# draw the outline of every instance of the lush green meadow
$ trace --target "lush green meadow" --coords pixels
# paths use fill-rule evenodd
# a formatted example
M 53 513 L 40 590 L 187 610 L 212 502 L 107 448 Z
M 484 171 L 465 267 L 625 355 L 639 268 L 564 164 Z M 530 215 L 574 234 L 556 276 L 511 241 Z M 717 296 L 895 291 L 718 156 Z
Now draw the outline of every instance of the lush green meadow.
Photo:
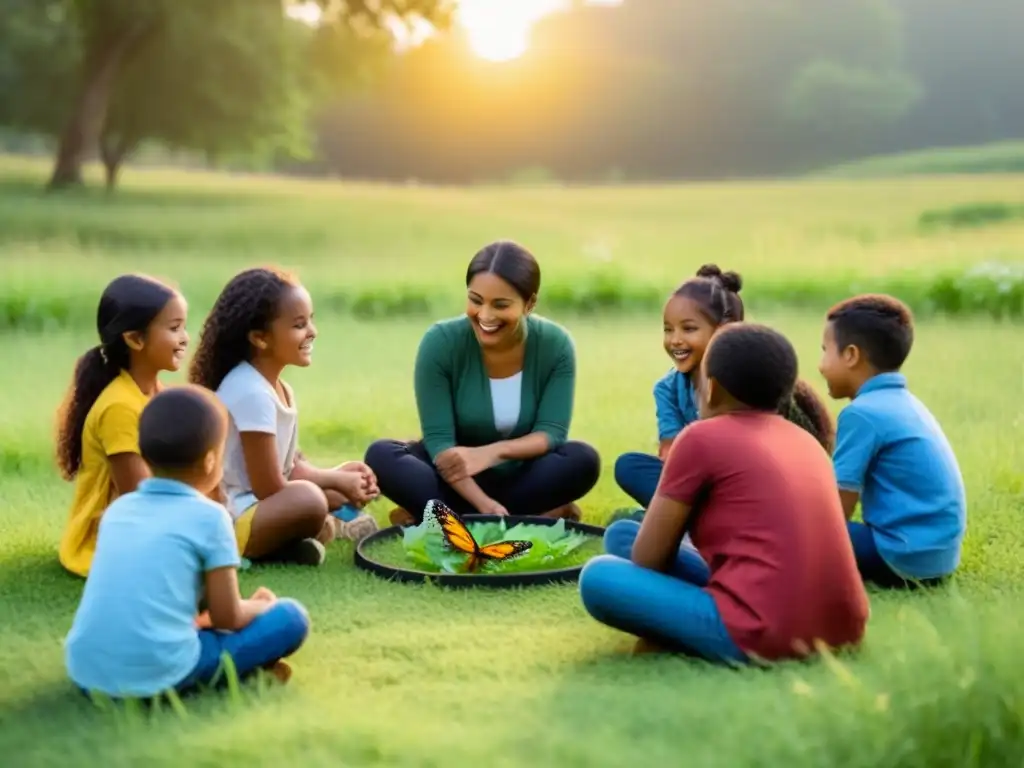
M 801 355 L 803 375 L 814 384 L 822 315 L 831 300 L 853 290 L 906 286 L 909 296 L 938 275 L 960 273 L 982 263 L 1024 263 L 1024 222 L 928 231 L 918 225 L 922 213 L 991 201 L 1024 203 L 1022 177 L 950 177 L 574 189 L 393 187 L 155 171 L 129 173 L 114 199 L 97 191 L 51 199 L 38 191 L 46 168 L 31 161 L 0 158 L 0 391 L 0 597 L 0 763 L 15 765 L 263 765 L 289 760 L 304 765 L 488 766 L 669 764 L 716 765 L 910 766 L 1019 765 L 1024 749 L 1024 663 L 1021 659 L 1024 485 L 1022 324 L 979 316 L 922 313 L 908 373 L 913 388 L 942 421 L 961 461 L 969 496 L 969 530 L 961 574 L 950 588 L 931 595 L 876 595 L 866 646 L 855 655 L 764 671 L 726 671 L 675 658 L 630 658 L 631 639 L 589 621 L 572 586 L 513 591 L 456 591 L 388 584 L 353 569 L 351 545 L 336 543 L 320 571 L 260 567 L 242 574 L 243 590 L 264 584 L 309 606 L 315 631 L 296 659 L 290 686 L 186 701 L 187 716 L 98 711 L 72 690 L 64 675 L 62 645 L 82 586 L 56 564 L 56 548 L 71 492 L 51 464 L 53 416 L 77 355 L 95 342 L 92 320 L 99 291 L 119 271 L 143 271 L 173 279 L 191 300 L 190 328 L 196 338 L 205 312 L 224 281 L 243 266 L 271 262 L 298 270 L 317 302 L 320 332 L 314 366 L 290 375 L 301 403 L 303 448 L 321 462 L 358 457 L 374 437 L 416 435 L 411 373 L 417 342 L 431 320 L 461 312 L 464 266 L 478 247 L 498 237 L 517 238 L 537 253 L 545 273 L 540 306 L 574 333 L 580 366 L 573 436 L 593 443 L 605 458 L 604 477 L 582 505 L 593 523 L 626 502 L 610 473 L 619 452 L 655 448 L 652 383 L 669 365 L 660 346 L 659 298 L 707 260 L 743 272 L 750 316 L 789 333 Z

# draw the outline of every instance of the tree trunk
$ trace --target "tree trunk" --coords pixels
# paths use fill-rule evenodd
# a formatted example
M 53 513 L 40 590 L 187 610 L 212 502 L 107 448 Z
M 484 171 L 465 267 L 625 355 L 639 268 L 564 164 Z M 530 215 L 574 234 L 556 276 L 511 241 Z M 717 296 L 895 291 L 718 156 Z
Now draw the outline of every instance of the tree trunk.
M 55 164 L 48 188 L 52 190 L 82 185 L 82 166 L 89 151 L 97 146 L 104 124 L 114 84 L 125 60 L 134 51 L 153 28 L 151 23 L 140 21 L 129 27 L 108 44 L 97 46 L 85 56 L 81 89 L 71 114 L 61 136 L 55 160 Z
M 102 135 L 100 142 L 100 154 L 105 170 L 105 177 L 106 191 L 111 194 L 116 188 L 119 172 L 124 162 L 139 143 L 128 134 L 123 134 L 115 138 L 108 135 Z

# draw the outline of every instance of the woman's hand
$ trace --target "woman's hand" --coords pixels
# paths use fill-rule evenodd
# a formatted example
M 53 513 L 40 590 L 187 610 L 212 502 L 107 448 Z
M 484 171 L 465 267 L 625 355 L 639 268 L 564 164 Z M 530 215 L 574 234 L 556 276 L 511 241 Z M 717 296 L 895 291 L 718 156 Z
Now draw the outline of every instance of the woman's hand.
M 509 514 L 507 509 L 498 502 L 493 499 L 488 498 L 479 505 L 478 510 L 481 514 L 488 515 L 506 516 Z
M 444 480 L 449 484 L 473 477 L 494 466 L 499 462 L 499 454 L 493 445 L 472 448 L 464 447 L 454 447 L 443 452 L 436 457 L 435 465 Z

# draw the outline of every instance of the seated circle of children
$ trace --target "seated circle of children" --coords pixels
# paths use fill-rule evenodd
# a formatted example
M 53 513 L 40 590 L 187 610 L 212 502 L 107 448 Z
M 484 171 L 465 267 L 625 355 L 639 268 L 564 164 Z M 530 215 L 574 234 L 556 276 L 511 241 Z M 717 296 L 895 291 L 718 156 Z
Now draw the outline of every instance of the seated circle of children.
M 113 501 L 100 521 L 96 551 L 79 606 L 65 644 L 68 677 L 83 691 L 116 699 L 152 697 L 172 689 L 181 692 L 226 681 L 221 654 L 229 654 L 240 679 L 264 668 L 286 681 L 291 671 L 284 659 L 301 647 L 309 631 L 309 618 L 302 605 L 261 588 L 248 601 L 240 598 L 237 575 L 240 559 L 230 518 L 222 505 L 208 498 L 220 483 L 227 418 L 213 394 L 194 386 L 171 388 L 154 396 L 139 416 L 139 451 L 153 474 L 134 491 Z M 204 588 L 208 610 L 200 617 L 196 613 Z
M 838 417 L 834 469 L 845 515 L 849 521 L 860 502 L 863 522 L 847 522 L 861 576 L 880 587 L 897 588 L 940 583 L 958 568 L 966 526 L 966 492 L 957 460 L 942 428 L 927 407 L 909 391 L 906 376 L 899 372 L 913 347 L 913 322 L 910 310 L 895 298 L 883 295 L 860 295 L 837 304 L 827 314 L 819 369 L 833 398 L 851 400 Z
M 779 415 L 780 405 L 790 396 L 797 379 L 797 356 L 790 342 L 778 332 L 760 325 L 733 323 L 717 331 L 704 353 L 699 394 L 700 420 L 689 425 L 675 438 L 644 521 L 619 520 L 606 529 L 606 553 L 587 562 L 580 575 L 579 588 L 584 608 L 598 621 L 641 638 L 636 649 L 679 651 L 715 662 L 740 664 L 806 657 L 822 645 L 832 648 L 860 644 L 869 614 L 867 595 L 856 568 L 828 455 L 812 435 Z M 681 543 L 688 530 L 696 549 Z
M 696 276 L 685 281 L 667 300 L 663 312 L 664 349 L 673 362 L 673 368 L 656 382 L 653 390 L 659 447 L 657 456 L 639 452 L 628 452 L 618 457 L 614 468 L 616 484 L 642 508 L 638 510 L 621 510 L 613 515 L 610 521 L 623 518 L 640 520 L 654 493 L 668 452 L 676 436 L 689 424 L 698 419 L 698 407 L 695 389 L 706 347 L 717 329 L 729 323 L 744 321 L 745 309 L 740 294 L 743 283 L 740 274 L 730 271 L 723 272 L 716 264 L 705 264 L 698 269 Z M 780 413 L 812 434 L 827 452 L 831 452 L 834 435 L 832 419 L 822 400 L 805 381 L 798 380 L 792 394 L 780 408 Z
M 347 521 L 334 514 L 350 506 L 360 510 L 379 493 L 374 473 L 363 462 L 349 462 L 333 469 L 320 469 L 307 462 L 299 450 L 298 408 L 294 391 L 281 377 L 287 366 L 309 367 L 316 333 L 311 296 L 295 277 L 277 269 L 255 268 L 238 273 L 222 290 L 204 325 L 190 371 L 190 382 L 214 391 L 230 413 L 223 486 L 225 505 L 233 519 L 239 550 L 250 560 L 318 566 L 324 561 L 326 543 L 337 538 L 360 540 L 378 529 L 375 520 L 364 512 Z
M 58 414 L 57 459 L 63 479 L 75 482 L 74 495 L 59 549 L 60 564 L 70 573 L 84 578 L 90 572 L 101 515 L 114 499 L 132 491 L 150 473 L 138 453 L 138 417 L 151 396 L 159 390 L 158 377 L 162 371 L 177 371 L 182 364 L 189 339 L 186 329 L 187 305 L 180 293 L 152 278 L 139 275 L 122 275 L 110 282 L 101 295 L 97 313 L 97 329 L 100 343 L 82 355 L 76 364 L 72 381 Z

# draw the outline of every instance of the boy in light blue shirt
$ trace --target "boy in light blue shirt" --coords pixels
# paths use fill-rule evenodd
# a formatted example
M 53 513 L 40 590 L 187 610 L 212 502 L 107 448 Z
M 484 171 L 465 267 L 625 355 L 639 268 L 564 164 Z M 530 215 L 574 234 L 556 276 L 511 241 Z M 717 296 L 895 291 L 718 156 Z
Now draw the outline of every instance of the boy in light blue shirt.
M 913 321 L 909 309 L 897 299 L 882 295 L 861 295 L 839 303 L 828 312 L 819 367 L 833 398 L 852 400 L 838 418 L 834 466 L 839 491 L 848 521 L 859 501 L 864 523 L 847 522 L 862 578 L 885 588 L 939 583 L 958 568 L 966 525 L 965 489 L 956 457 L 938 422 L 924 404 L 908 391 L 906 377 L 899 372 L 913 345 Z
M 302 646 L 310 625 L 305 609 L 293 600 L 279 599 L 262 587 L 248 601 L 240 598 L 237 575 L 240 558 L 230 517 L 224 507 L 209 498 L 221 481 L 227 418 L 213 395 L 197 387 L 178 387 L 159 393 L 145 406 L 139 421 L 139 449 L 153 475 L 132 492 L 115 500 L 102 516 L 94 559 L 74 621 L 64 645 L 69 678 L 86 693 L 100 693 L 115 699 L 152 697 L 171 689 L 181 692 L 223 680 L 221 654 L 230 655 L 241 679 L 263 667 L 285 682 L 291 670 L 282 660 Z M 199 617 L 196 611 L 204 590 L 209 608 Z

